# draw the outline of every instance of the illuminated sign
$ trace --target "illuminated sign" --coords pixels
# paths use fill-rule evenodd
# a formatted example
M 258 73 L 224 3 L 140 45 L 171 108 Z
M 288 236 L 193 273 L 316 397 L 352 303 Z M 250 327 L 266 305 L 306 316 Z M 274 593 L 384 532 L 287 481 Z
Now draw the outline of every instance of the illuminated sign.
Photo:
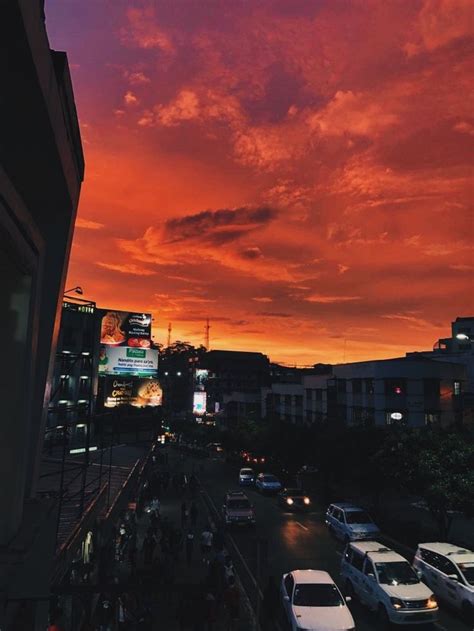
M 206 410 L 206 406 L 207 396 L 206 392 L 194 392 L 193 401 L 193 413 L 197 415 L 201 415 L 205 414 Z
M 103 310 L 101 319 L 100 344 L 111 346 L 124 346 L 142 348 L 150 348 L 151 344 L 151 325 L 152 319 L 151 314 Z
M 206 381 L 208 380 L 209 372 L 207 369 L 196 369 L 195 374 L 195 381 L 196 387 L 200 389 L 204 389 Z
M 157 379 L 135 378 L 131 378 L 127 379 L 106 377 L 104 389 L 104 407 L 114 407 L 127 404 L 139 407 L 154 407 L 162 405 L 162 390 L 160 384 Z
M 157 376 L 158 364 L 158 350 L 143 348 L 127 347 L 101 346 L 99 353 L 99 357 L 98 370 L 100 375 L 125 375 L 130 374 L 138 376 Z

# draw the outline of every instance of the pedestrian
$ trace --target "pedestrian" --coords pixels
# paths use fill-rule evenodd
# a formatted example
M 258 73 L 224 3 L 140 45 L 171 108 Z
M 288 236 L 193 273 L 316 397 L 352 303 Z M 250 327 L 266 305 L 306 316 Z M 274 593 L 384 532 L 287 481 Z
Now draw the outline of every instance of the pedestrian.
M 213 631 L 215 623 L 217 619 L 217 606 L 216 599 L 212 591 L 209 588 L 205 593 L 205 631 Z
M 188 566 L 190 566 L 192 562 L 193 553 L 194 549 L 194 534 L 192 531 L 188 531 L 185 541 L 186 558 L 186 562 Z
M 181 505 L 181 519 L 182 527 L 184 528 L 187 526 L 188 512 L 187 506 L 185 501 L 183 501 Z
M 102 602 L 98 612 L 99 631 L 112 631 L 112 625 L 114 616 L 110 601 L 105 598 Z
M 193 501 L 192 501 L 190 509 L 190 514 L 191 524 L 193 528 L 195 528 L 197 523 L 198 514 L 198 510 L 195 502 Z
M 230 585 L 230 581 L 232 579 L 230 578 L 235 579 L 235 573 L 234 568 L 231 557 L 228 555 L 226 555 L 224 561 L 224 576 L 226 585 Z
M 208 526 L 206 526 L 201 535 L 201 543 L 202 561 L 207 564 L 209 563 L 210 554 L 212 549 L 213 535 Z
M 237 628 L 236 626 L 239 618 L 240 604 L 240 594 L 234 578 L 231 576 L 229 584 L 224 593 L 224 603 L 227 614 L 228 627 L 227 627 L 228 631 L 233 631 Z
M 279 591 L 274 577 L 270 576 L 264 591 L 262 605 L 262 616 L 263 628 L 269 631 L 275 628 L 275 618 L 279 605 Z

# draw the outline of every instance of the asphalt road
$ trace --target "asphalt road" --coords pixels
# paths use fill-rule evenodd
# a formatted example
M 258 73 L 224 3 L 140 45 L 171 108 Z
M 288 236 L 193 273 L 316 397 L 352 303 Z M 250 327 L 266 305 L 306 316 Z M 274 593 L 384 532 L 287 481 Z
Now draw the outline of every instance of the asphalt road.
M 230 531 L 230 536 L 242 558 L 241 564 L 252 577 L 246 582 L 252 585 L 252 578 L 263 591 L 269 575 L 273 575 L 279 583 L 283 573 L 295 569 L 320 569 L 328 571 L 343 592 L 343 586 L 340 581 L 339 570 L 343 546 L 329 534 L 324 522 L 325 507 L 314 502 L 314 509 L 305 514 L 286 512 L 278 506 L 275 497 L 263 496 L 252 488 L 244 489 L 255 508 L 257 523 L 256 528 L 248 530 L 236 527 Z M 220 511 L 225 493 L 229 489 L 238 490 L 238 467 L 218 460 L 205 460 L 204 470 L 200 475 L 201 482 L 216 509 Z M 436 631 L 471 631 L 471 628 L 460 619 L 455 612 L 442 608 L 440 612 L 439 621 L 435 626 Z M 349 604 L 358 630 L 365 631 L 381 629 L 376 620 L 374 615 L 356 602 Z M 258 557 L 262 558 L 262 553 L 257 552 L 257 538 L 268 541 L 268 558 L 259 562 Z M 280 631 L 286 631 L 289 627 L 281 611 L 279 617 Z M 433 627 L 413 625 L 409 628 L 420 630 Z

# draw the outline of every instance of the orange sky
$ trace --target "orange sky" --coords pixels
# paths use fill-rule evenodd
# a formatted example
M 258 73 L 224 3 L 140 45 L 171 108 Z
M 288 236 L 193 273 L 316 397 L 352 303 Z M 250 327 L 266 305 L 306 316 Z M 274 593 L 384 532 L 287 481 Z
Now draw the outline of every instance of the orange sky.
M 431 347 L 436 338 L 449 335 L 449 322 L 459 315 L 473 315 L 473 278 L 472 149 L 474 133 L 472 85 L 472 3 L 468 0 L 184 0 L 46 0 L 47 26 L 52 47 L 68 51 L 84 145 L 86 170 L 68 278 L 69 285 L 82 284 L 86 296 L 102 306 L 154 312 L 156 341 L 165 342 L 168 322 L 173 324 L 173 338 L 203 343 L 205 318 L 211 318 L 211 347 L 265 351 L 273 360 L 304 364 L 394 356 Z

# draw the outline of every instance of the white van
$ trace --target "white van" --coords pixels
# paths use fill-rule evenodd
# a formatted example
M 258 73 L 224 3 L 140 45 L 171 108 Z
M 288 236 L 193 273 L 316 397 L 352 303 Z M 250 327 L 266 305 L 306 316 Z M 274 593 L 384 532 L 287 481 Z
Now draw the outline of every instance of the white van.
M 408 561 L 396 552 L 375 541 L 349 543 L 345 549 L 341 566 L 341 572 L 347 595 L 358 598 L 360 602 L 376 613 L 383 624 L 432 624 L 438 619 L 438 604 L 432 592 L 419 578 Z
M 452 606 L 462 611 L 468 622 L 474 622 L 474 552 L 465 548 L 449 543 L 434 542 L 436 543 L 419 543 L 413 564 L 422 577 L 423 581 L 431 588 L 437 597 Z

